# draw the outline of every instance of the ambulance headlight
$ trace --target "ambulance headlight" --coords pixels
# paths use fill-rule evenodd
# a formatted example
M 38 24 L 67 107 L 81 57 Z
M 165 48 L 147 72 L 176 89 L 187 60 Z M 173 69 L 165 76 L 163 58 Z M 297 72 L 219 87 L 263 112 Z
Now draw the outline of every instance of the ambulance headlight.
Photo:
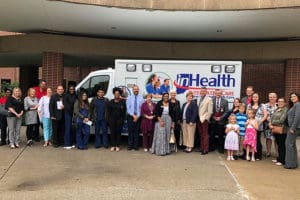
M 225 73 L 235 73 L 235 65 L 226 65 L 225 68 Z
M 221 73 L 221 65 L 212 65 L 211 68 L 211 72 L 214 73 Z
M 126 69 L 128 72 L 135 72 L 136 70 L 136 65 L 134 64 L 127 64 Z
M 151 72 L 152 70 L 152 65 L 150 64 L 143 64 L 142 67 L 142 71 L 145 72 Z

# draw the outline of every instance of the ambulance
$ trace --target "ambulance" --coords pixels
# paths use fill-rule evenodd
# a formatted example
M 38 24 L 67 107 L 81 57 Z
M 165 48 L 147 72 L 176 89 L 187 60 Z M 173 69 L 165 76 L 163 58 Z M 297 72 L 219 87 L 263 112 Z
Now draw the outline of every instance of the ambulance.
M 123 98 L 132 95 L 132 89 L 134 85 L 138 85 L 140 89 L 140 94 L 144 95 L 148 93 L 153 93 L 153 101 L 159 101 L 162 93 L 174 90 L 177 92 L 177 99 L 183 104 L 186 100 L 185 96 L 187 91 L 192 91 L 195 97 L 199 96 L 201 86 L 202 87 L 206 87 L 208 91 L 208 96 L 214 96 L 214 89 L 221 89 L 223 93 L 223 97 L 227 99 L 229 103 L 229 107 L 231 108 L 235 97 L 240 97 L 241 85 L 242 61 L 205 61 L 165 60 L 133 60 L 117 59 L 115 61 L 115 65 L 114 69 L 110 68 L 104 70 L 100 70 L 92 72 L 83 79 L 76 87 L 76 91 L 85 90 L 88 92 L 90 98 L 96 96 L 98 88 L 102 88 L 105 93 L 105 97 L 112 100 L 113 96 L 112 89 L 117 86 L 123 90 Z

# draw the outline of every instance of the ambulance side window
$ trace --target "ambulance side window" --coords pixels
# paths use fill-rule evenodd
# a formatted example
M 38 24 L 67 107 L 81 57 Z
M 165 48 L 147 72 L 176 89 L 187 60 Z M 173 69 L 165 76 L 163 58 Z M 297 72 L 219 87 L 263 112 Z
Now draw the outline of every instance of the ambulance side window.
M 84 90 L 88 92 L 89 95 L 87 96 L 92 97 L 96 96 L 97 92 L 98 89 L 101 88 L 103 89 L 105 94 L 107 93 L 107 91 L 109 83 L 109 76 L 107 75 L 98 75 L 100 76 L 96 76 L 92 77 L 85 82 L 81 87 L 80 90 Z

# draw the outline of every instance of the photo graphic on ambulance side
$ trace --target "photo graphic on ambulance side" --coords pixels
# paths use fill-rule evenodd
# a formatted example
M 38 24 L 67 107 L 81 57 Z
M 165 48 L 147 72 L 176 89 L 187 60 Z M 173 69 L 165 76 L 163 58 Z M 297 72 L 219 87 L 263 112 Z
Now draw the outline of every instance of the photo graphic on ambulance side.
M 146 82 L 146 91 L 148 94 L 152 94 L 154 98 L 160 98 L 163 93 L 169 93 L 173 86 L 171 83 L 172 83 L 171 77 L 167 74 L 163 72 L 155 72 L 149 76 Z

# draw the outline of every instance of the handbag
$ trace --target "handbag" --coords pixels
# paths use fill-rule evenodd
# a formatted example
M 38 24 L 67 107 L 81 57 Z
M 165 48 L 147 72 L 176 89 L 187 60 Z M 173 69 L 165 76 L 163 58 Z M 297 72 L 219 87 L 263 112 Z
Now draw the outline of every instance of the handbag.
M 281 126 L 274 126 L 274 124 L 272 129 L 271 129 L 273 134 L 283 134 L 283 128 L 285 127 Z
M 172 127 L 170 137 L 170 142 L 168 143 L 172 144 L 175 144 L 176 142 L 175 133 L 174 135 L 174 130 Z

